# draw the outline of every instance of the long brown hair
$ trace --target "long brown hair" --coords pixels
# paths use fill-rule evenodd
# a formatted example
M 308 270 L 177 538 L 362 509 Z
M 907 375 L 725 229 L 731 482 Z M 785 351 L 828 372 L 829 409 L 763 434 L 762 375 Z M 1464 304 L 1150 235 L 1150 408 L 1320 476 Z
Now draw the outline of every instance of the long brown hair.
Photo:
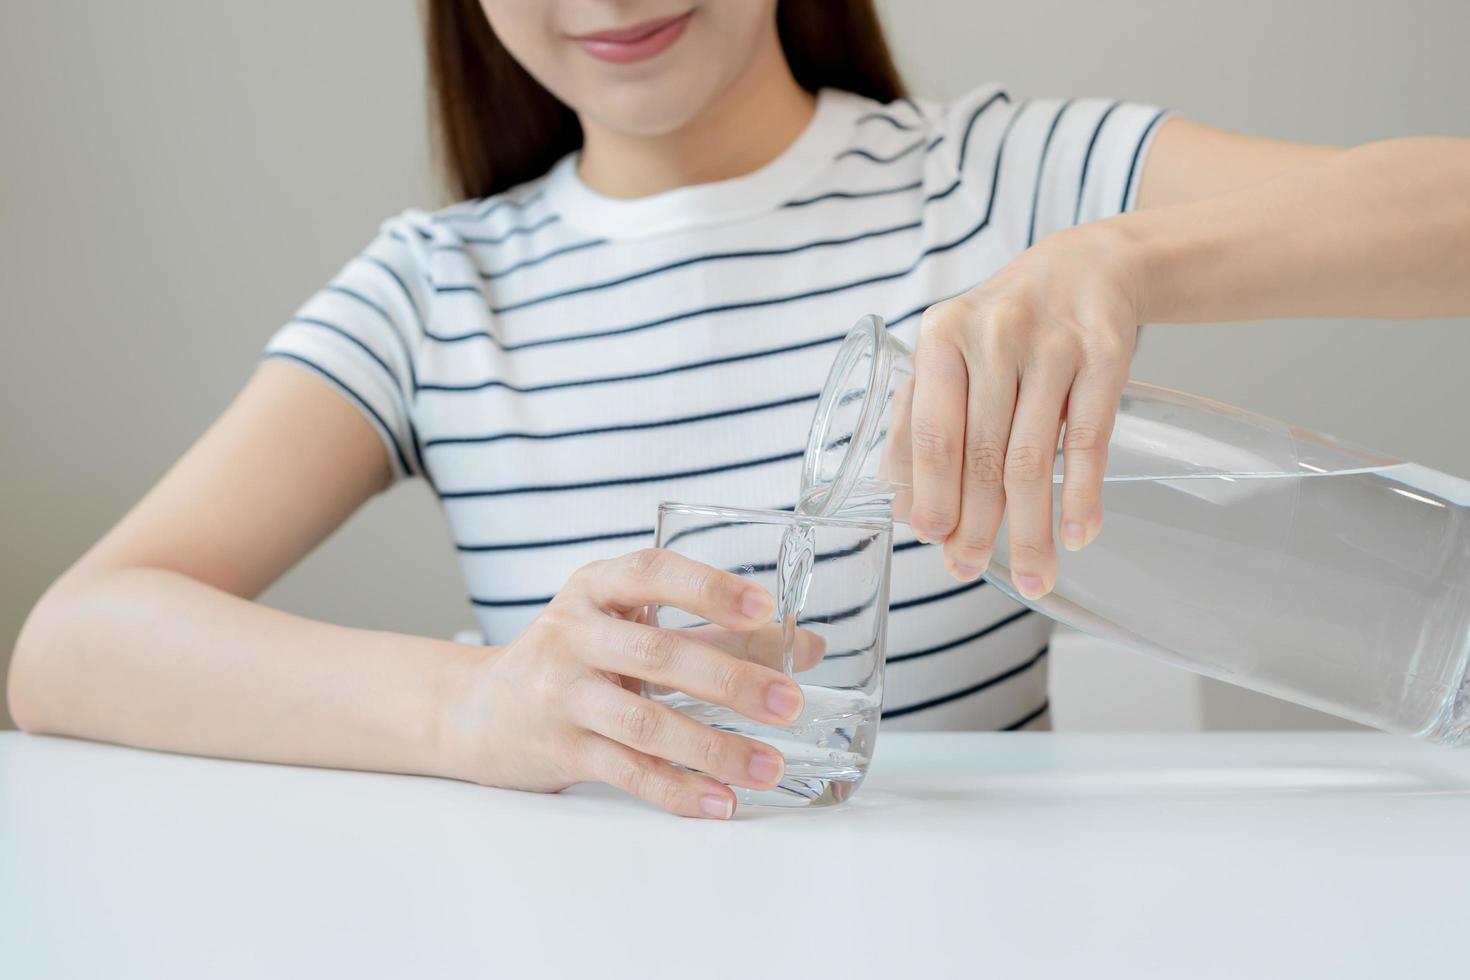
M 461 198 L 483 198 L 543 174 L 559 159 L 581 145 L 582 133 L 576 116 L 517 63 L 493 33 L 478 0 L 425 0 L 425 27 L 435 143 L 446 183 Z M 810 92 L 827 87 L 847 90 L 886 103 L 906 94 L 871 0 L 777 0 L 778 37 L 796 81 Z

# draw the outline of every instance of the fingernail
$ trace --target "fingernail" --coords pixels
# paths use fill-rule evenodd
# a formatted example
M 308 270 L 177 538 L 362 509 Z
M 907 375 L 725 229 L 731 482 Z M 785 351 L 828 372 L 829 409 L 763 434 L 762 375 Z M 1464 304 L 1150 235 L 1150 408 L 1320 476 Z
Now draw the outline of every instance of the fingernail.
M 784 769 L 784 761 L 782 757 L 767 753 L 757 753 L 751 759 L 748 766 L 748 771 L 752 780 L 761 783 L 774 783 L 779 779 Z
M 730 798 L 711 794 L 701 797 L 699 804 L 699 809 L 705 816 L 717 819 L 729 819 L 733 813 L 734 804 Z
M 772 714 L 784 719 L 792 719 L 797 715 L 801 707 L 802 699 L 801 694 L 793 685 L 785 683 L 775 683 L 770 686 L 766 701 L 767 708 Z
M 1017 589 L 1024 598 L 1035 599 L 1044 594 L 1044 584 L 1040 576 L 1030 575 L 1016 575 L 1014 581 Z
M 932 543 L 928 537 L 918 530 L 914 530 L 914 536 L 917 541 L 922 544 L 930 544 Z
M 965 582 L 972 581 L 979 578 L 984 569 L 961 564 L 952 565 L 952 572 L 956 577 Z
M 763 619 L 770 616 L 774 608 L 771 597 L 764 590 L 748 589 L 743 592 L 740 601 L 740 609 L 743 615 L 752 619 Z
M 1078 522 L 1066 522 L 1062 529 L 1062 537 L 1064 546 L 1071 551 L 1079 550 L 1085 545 L 1086 531 L 1084 525 Z

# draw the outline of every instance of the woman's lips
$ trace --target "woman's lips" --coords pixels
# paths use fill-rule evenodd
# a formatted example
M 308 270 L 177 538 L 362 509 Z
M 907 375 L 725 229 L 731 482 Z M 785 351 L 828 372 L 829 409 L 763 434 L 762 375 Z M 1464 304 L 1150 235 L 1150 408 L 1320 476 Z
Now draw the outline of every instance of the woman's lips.
M 574 40 L 589 54 L 602 60 L 622 64 L 633 63 L 651 58 L 670 47 L 682 34 L 692 14 L 690 11 L 680 15 L 648 21 L 631 27 L 574 36 Z

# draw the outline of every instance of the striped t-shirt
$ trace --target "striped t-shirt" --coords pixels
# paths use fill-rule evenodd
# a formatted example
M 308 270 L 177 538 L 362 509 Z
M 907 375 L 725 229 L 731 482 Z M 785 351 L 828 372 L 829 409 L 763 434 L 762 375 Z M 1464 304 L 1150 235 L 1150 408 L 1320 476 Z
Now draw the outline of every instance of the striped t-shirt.
M 604 197 L 580 182 L 573 154 L 543 177 L 491 198 L 399 215 L 270 341 L 266 353 L 301 364 L 336 385 L 378 429 L 397 475 L 426 477 L 441 499 L 479 626 L 487 643 L 510 641 L 580 565 L 652 544 L 656 505 L 665 500 L 789 509 L 796 501 L 801 457 L 814 403 L 840 339 L 862 314 L 877 313 L 910 344 L 923 309 L 983 281 L 1032 243 L 1056 229 L 1117 214 L 1132 206 L 1147 145 L 1164 113 L 1144 105 L 1093 99 L 1017 101 L 987 85 L 947 106 L 904 99 L 888 106 L 842 91 L 824 90 L 807 130 L 775 161 L 747 176 L 634 199 Z M 896 727 L 994 729 L 1047 725 L 1046 656 L 1050 624 L 980 581 L 962 586 L 949 577 L 937 547 L 921 546 L 900 526 L 894 544 L 884 717 Z

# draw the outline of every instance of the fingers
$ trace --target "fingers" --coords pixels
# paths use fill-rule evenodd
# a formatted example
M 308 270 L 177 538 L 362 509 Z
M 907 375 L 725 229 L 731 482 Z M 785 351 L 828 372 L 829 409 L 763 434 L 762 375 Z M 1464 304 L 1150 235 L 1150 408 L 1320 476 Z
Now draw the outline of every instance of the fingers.
M 989 563 L 1006 505 L 1004 468 L 1011 431 L 1018 383 L 1014 359 L 983 336 L 970 344 L 968 366 L 971 382 L 964 443 L 961 517 L 958 527 L 945 544 L 945 559 L 952 573 L 962 581 L 972 581 L 983 575 Z
M 584 661 L 600 669 L 634 677 L 727 707 L 754 720 L 782 726 L 790 725 L 805 707 L 801 687 L 779 671 L 731 656 L 713 645 L 696 638 L 694 631 L 669 630 L 610 618 L 604 621 L 604 630 L 581 652 Z
M 730 630 L 708 624 L 690 629 L 702 641 L 710 643 L 733 656 L 777 670 L 783 670 L 783 657 L 782 630 L 779 624 L 772 623 L 752 630 Z M 793 671 L 807 671 L 819 664 L 827 652 L 825 640 L 817 633 L 805 627 L 797 627 L 793 643 Z
M 963 445 L 968 384 L 965 361 L 957 341 L 963 336 L 966 307 L 953 299 L 930 308 L 923 316 L 914 357 L 915 387 L 909 431 L 913 468 L 913 495 L 910 526 L 919 540 L 936 542 L 945 540 L 957 525 L 960 515 L 961 493 L 961 450 Z
M 579 570 L 573 581 L 580 585 L 585 595 L 601 608 L 629 612 L 652 604 L 673 606 L 725 627 L 749 629 L 772 620 L 775 602 L 767 591 L 738 575 L 708 566 L 666 549 L 644 549 L 609 561 L 595 562 Z
M 1022 376 L 1015 414 L 1005 458 L 1003 480 L 1006 500 L 1012 581 L 1019 593 L 1029 599 L 1039 598 L 1051 589 L 1056 581 L 1057 563 L 1052 527 L 1055 458 L 1063 405 L 1074 373 L 1070 363 L 1057 359 L 1033 362 Z
M 822 662 L 826 654 L 827 646 L 825 639 L 815 632 L 803 627 L 797 627 L 793 647 L 793 672 L 804 672 L 812 669 Z
M 580 770 L 584 778 L 608 783 L 669 812 L 684 816 L 727 819 L 734 813 L 735 799 L 731 790 L 710 777 L 679 769 L 658 759 L 592 732 L 585 732 L 579 741 Z
M 774 748 L 754 740 L 707 726 L 665 706 L 610 684 L 593 681 L 583 688 L 588 692 L 573 711 L 579 722 L 592 731 L 651 756 L 683 765 L 731 784 L 766 790 L 777 784 L 784 773 L 784 758 Z
M 899 523 L 909 523 L 912 511 L 913 459 L 911 435 L 914 382 L 911 377 L 896 387 L 891 405 L 888 432 L 884 440 L 878 475 L 879 481 L 898 488 L 891 501 L 892 519 Z
M 1064 546 L 1075 551 L 1089 544 L 1100 532 L 1103 517 L 1102 494 L 1108 447 L 1127 372 L 1126 360 L 1121 363 L 1086 364 L 1073 383 L 1068 399 L 1063 446 L 1065 472 L 1061 497 L 1061 538 Z

